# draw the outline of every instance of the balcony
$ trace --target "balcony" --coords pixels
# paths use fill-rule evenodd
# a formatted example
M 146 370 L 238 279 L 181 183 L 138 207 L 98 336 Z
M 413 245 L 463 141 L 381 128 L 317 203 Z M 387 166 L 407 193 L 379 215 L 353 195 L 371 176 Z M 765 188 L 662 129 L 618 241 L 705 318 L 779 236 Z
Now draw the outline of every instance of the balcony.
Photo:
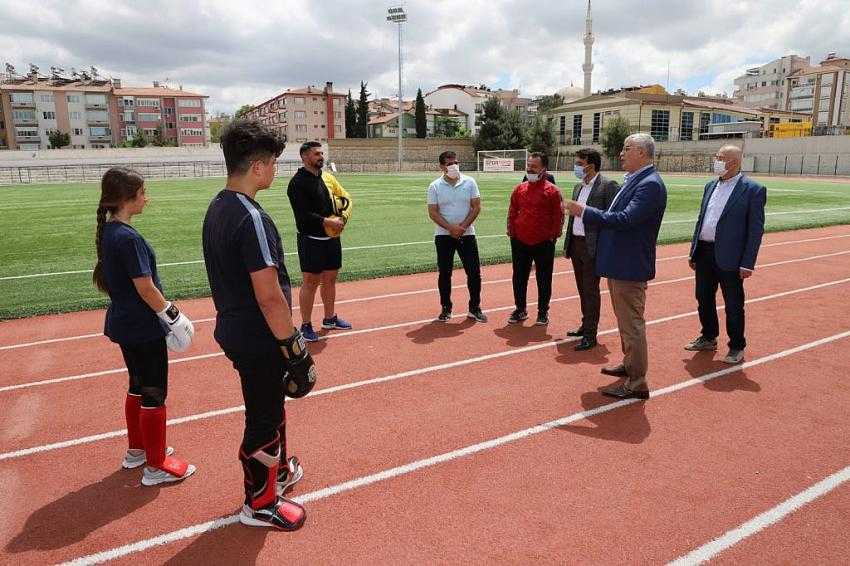
M 15 138 L 19 142 L 29 142 L 33 141 L 37 142 L 42 140 L 39 134 L 31 135 L 26 135 L 16 134 Z
M 100 141 L 111 142 L 112 138 L 111 134 L 102 134 L 98 135 L 90 134 L 88 137 L 89 141 Z
M 107 110 L 107 104 L 105 103 L 94 103 L 86 102 L 85 107 L 88 110 Z
M 109 122 L 108 117 L 87 117 L 86 121 L 88 125 L 97 126 L 101 126 L 108 125 Z
M 34 100 L 30 102 L 12 101 L 11 103 L 11 107 L 14 108 L 35 108 L 36 106 L 35 102 Z
M 13 124 L 17 126 L 38 126 L 38 119 L 35 117 L 31 118 L 13 118 Z

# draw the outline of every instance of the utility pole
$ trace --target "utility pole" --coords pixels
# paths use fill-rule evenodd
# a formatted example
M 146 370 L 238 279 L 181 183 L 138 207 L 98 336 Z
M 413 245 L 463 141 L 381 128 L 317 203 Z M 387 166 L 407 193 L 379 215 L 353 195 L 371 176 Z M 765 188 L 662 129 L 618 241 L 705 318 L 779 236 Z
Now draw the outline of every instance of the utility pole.
M 398 24 L 398 65 L 399 69 L 398 74 L 398 116 L 397 121 L 398 125 L 397 129 L 398 137 L 398 171 L 402 172 L 403 148 L 402 150 L 403 124 L 402 77 L 402 24 L 407 21 L 407 16 L 402 6 L 394 7 L 388 9 L 387 22 Z

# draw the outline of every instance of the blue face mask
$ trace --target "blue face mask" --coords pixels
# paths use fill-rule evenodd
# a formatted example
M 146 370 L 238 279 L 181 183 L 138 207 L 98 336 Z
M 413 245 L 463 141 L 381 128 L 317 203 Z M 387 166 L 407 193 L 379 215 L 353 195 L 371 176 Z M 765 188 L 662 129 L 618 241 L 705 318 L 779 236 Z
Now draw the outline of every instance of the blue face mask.
M 575 176 L 579 179 L 583 179 L 585 175 L 585 170 L 584 166 L 576 165 L 574 165 L 574 170 Z

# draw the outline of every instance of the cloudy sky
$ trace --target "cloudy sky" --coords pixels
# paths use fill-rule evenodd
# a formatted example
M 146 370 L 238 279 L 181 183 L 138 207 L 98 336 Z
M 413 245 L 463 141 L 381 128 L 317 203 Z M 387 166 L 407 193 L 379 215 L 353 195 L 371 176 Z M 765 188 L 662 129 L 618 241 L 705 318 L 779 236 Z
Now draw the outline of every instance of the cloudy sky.
M 0 0 L 0 62 L 11 62 L 21 73 L 33 62 L 45 73 L 52 64 L 66 69 L 97 67 L 103 76 L 121 77 L 125 85 L 142 86 L 158 80 L 210 95 L 209 110 L 230 112 L 243 103 L 258 103 L 285 88 L 333 81 L 337 90 L 357 89 L 361 80 L 368 80 L 370 92 L 393 97 L 397 90 L 397 58 L 396 27 L 384 21 L 390 2 L 366 0 L 267 0 L 145 0 Z M 810 55 L 815 63 L 831 50 L 850 57 L 850 11 L 847 0 L 594 0 L 594 89 L 653 83 L 666 84 L 669 63 L 671 90 L 732 92 L 732 79 L 748 67 L 788 54 Z M 583 35 L 586 4 L 585 0 L 405 0 L 409 21 L 404 27 L 405 97 L 450 82 L 520 89 L 524 95 L 548 94 L 571 83 L 582 85 Z

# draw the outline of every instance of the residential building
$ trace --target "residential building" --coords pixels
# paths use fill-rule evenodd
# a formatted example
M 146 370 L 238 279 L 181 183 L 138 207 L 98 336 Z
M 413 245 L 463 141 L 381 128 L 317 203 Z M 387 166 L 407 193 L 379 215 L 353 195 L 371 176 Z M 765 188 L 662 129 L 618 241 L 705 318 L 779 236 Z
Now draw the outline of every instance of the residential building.
M 300 142 L 311 140 L 325 142 L 331 139 L 346 137 L 344 112 L 347 94 L 334 92 L 332 82 L 327 82 L 324 88 L 313 86 L 295 89 L 289 89 L 255 106 L 252 110 L 245 114 L 246 118 L 258 120 L 276 130 L 289 141 Z
M 467 116 L 467 129 L 474 134 L 478 132 L 483 111 L 483 105 L 489 97 L 497 97 L 506 109 L 518 109 L 526 119 L 531 114 L 528 107 L 533 107 L 533 99 L 521 97 L 517 89 L 507 90 L 492 90 L 482 86 L 477 87 L 457 84 L 447 84 L 441 86 L 425 95 L 426 104 L 436 110 L 450 110 L 462 112 Z
M 26 77 L 7 77 L 0 85 L 0 149 L 47 150 L 50 146 L 49 135 L 56 130 L 70 134 L 69 148 L 105 148 L 119 144 L 135 135 L 136 128 L 142 128 L 152 138 L 158 131 L 162 138 L 182 146 L 205 145 L 204 95 L 163 87 L 157 84 L 152 88 L 121 88 L 120 79 L 108 80 L 90 76 L 84 73 L 72 79 L 63 78 L 55 74 L 50 78 L 41 77 L 35 71 Z M 175 117 L 183 115 L 199 115 L 179 122 Z
M 785 110 L 807 114 L 813 125 L 813 135 L 845 133 L 850 130 L 850 59 L 838 56 L 834 53 L 830 53 L 818 66 L 807 66 L 790 75 L 785 82 Z
M 378 138 L 392 138 L 398 136 L 398 101 L 389 99 L 379 99 L 369 102 L 369 113 L 368 136 Z M 467 117 L 463 112 L 448 109 L 436 110 L 426 106 L 426 137 L 445 136 L 467 126 Z M 415 106 L 415 101 L 403 101 L 403 129 L 402 133 L 403 137 L 416 137 Z
M 618 116 L 627 120 L 632 132 L 642 131 L 650 133 L 657 141 L 689 141 L 729 135 L 751 135 L 753 128 L 762 136 L 770 124 L 803 120 L 801 115 L 772 109 L 768 112 L 742 106 L 732 99 L 716 97 L 698 97 L 676 94 L 668 94 L 659 84 L 643 87 L 632 87 L 595 94 L 566 104 L 553 110 L 552 115 L 560 145 L 588 145 L 600 142 L 603 129 L 608 122 Z M 720 124 L 749 123 L 740 127 L 720 126 Z M 778 122 L 772 122 L 765 117 L 772 118 Z M 758 127 L 751 127 L 754 121 Z
M 735 79 L 733 96 L 741 105 L 753 108 L 760 107 L 778 109 L 785 109 L 785 79 L 792 74 L 801 69 L 809 66 L 811 58 L 794 55 L 788 55 L 762 65 L 748 69 L 745 74 Z

